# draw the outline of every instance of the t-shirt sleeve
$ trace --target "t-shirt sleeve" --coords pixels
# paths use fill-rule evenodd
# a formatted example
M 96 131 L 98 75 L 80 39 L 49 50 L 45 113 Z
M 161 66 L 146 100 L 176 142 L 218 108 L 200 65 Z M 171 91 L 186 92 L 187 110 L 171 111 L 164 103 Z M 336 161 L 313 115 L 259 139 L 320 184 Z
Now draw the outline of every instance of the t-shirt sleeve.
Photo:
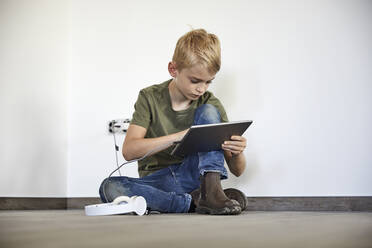
M 144 91 L 142 90 L 141 90 L 138 96 L 138 98 L 134 106 L 135 112 L 134 112 L 132 117 L 131 124 L 133 124 L 141 126 L 147 129 L 149 126 L 151 121 L 151 117 L 150 106 L 147 98 Z
M 221 116 L 221 122 L 227 122 L 229 121 L 225 110 L 222 104 L 219 100 L 220 99 L 216 98 L 211 92 L 211 95 L 207 101 L 206 103 L 214 105 L 219 111 Z

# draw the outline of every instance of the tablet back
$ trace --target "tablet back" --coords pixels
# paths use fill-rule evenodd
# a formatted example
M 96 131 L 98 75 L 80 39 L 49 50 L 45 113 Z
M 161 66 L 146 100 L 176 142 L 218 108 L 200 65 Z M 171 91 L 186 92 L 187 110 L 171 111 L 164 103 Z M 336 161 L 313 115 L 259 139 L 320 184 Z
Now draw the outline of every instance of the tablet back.
M 172 151 L 171 155 L 177 155 L 182 156 L 190 154 L 197 152 L 205 152 L 222 149 L 221 146 L 224 141 L 230 140 L 230 136 L 237 135 L 241 136 L 245 131 L 252 123 L 252 121 L 239 121 L 237 122 L 232 122 L 212 124 L 192 126 L 181 141 Z

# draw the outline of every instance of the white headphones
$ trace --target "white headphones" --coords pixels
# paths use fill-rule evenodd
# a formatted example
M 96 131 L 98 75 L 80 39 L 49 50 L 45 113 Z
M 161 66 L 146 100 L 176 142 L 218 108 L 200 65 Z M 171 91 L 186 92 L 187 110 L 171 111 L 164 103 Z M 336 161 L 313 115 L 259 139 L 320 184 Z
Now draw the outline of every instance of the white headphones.
M 117 214 L 134 213 L 141 216 L 146 213 L 147 205 L 145 198 L 141 196 L 135 196 L 131 197 L 125 196 L 119 196 L 110 203 L 97 204 L 85 206 L 85 212 L 87 216 L 113 215 Z

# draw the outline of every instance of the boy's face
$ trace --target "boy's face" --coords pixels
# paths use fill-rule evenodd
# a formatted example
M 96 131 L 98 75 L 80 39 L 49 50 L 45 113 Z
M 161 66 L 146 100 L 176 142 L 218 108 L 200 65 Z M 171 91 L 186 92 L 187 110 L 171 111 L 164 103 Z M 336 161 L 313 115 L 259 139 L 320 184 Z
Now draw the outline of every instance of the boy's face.
M 174 63 L 170 62 L 168 67 L 170 74 L 174 79 L 173 80 L 177 90 L 188 100 L 196 100 L 206 92 L 210 84 L 215 77 L 215 74 L 210 74 L 206 68 L 201 65 L 196 65 L 192 67 L 182 69 L 181 71 L 177 70 Z

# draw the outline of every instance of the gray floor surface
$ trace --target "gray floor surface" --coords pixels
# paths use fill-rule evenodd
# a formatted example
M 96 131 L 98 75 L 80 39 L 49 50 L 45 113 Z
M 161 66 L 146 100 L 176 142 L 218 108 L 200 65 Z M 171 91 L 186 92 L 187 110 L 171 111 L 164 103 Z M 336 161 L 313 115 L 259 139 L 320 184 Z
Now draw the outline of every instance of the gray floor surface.
M 0 211 L 0 248 L 15 247 L 19 248 L 48 247 L 146 247 L 154 248 L 159 247 L 173 248 L 182 247 L 205 247 L 209 248 L 224 247 L 340 247 L 372 247 L 372 212 L 246 212 L 237 216 L 213 216 L 194 214 L 154 214 L 146 216 L 124 215 L 87 217 L 82 210 L 50 210 L 14 211 Z

